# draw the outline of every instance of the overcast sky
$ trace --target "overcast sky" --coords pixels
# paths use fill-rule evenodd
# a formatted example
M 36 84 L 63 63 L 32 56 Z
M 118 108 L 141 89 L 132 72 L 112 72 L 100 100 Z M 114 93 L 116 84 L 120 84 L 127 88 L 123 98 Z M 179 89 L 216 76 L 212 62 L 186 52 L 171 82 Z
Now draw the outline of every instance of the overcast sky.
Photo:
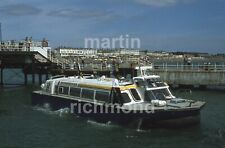
M 23 39 L 27 36 L 31 36 L 35 39 L 41 40 L 44 37 L 48 39 L 54 48 L 61 45 L 77 47 L 84 47 L 84 38 L 93 37 L 117 37 L 128 34 L 131 37 L 137 37 L 141 39 L 141 48 L 148 49 L 170 51 L 192 51 L 216 53 L 225 53 L 225 0 L 1 0 L 0 5 L 0 21 L 2 24 L 3 40 L 9 40 L 14 39 L 18 40 Z

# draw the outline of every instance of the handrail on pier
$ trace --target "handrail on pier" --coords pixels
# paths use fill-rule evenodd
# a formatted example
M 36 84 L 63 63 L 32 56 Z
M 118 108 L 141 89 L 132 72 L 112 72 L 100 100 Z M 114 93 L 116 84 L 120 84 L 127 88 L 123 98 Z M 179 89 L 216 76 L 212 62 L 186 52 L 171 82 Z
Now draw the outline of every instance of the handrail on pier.
M 220 65 L 218 64 L 210 65 L 194 64 L 189 65 L 179 64 L 172 64 L 162 63 L 164 64 L 159 64 L 152 66 L 154 67 L 153 70 L 155 71 L 159 70 L 170 71 L 208 71 L 221 72 L 225 72 L 225 66 L 224 64 Z

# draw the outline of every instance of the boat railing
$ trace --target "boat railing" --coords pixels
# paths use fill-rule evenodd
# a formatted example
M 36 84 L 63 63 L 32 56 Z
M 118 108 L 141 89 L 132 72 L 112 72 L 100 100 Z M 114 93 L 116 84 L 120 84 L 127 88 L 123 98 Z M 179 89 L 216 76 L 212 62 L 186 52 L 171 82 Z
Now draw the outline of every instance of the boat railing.
M 49 79 L 55 79 L 65 77 L 65 75 L 55 75 L 57 76 L 53 76 Z

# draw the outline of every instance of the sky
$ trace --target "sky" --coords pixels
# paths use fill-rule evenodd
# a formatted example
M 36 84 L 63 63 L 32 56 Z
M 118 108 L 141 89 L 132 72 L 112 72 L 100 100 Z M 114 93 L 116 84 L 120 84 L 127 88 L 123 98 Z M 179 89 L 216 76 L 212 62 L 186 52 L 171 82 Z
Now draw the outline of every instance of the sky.
M 131 38 L 139 38 L 141 42 L 141 48 L 150 50 L 177 51 L 202 52 L 215 53 L 225 53 L 225 0 L 1 0 L 0 5 L 0 21 L 2 25 L 3 40 L 19 40 L 23 39 L 27 36 L 32 36 L 33 39 L 40 40 L 44 38 L 48 39 L 52 47 L 65 46 L 80 47 L 84 47 L 84 38 L 113 38 L 127 35 Z

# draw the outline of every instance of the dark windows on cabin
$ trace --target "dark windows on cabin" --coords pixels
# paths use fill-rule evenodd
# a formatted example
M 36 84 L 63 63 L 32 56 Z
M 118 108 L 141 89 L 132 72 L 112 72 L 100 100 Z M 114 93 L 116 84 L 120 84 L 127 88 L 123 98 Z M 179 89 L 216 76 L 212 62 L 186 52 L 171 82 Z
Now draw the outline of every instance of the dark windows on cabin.
M 170 95 L 167 89 L 155 89 L 157 90 L 152 90 L 153 93 L 156 99 L 163 100 L 167 99 L 166 98 L 166 96 L 170 96 Z
M 46 92 L 51 92 L 51 83 L 49 82 L 47 82 L 46 87 Z
M 160 79 L 161 78 L 150 78 L 152 79 L 147 79 L 146 81 L 149 88 L 155 87 L 159 87 L 166 86 Z
M 161 82 L 157 82 L 156 84 L 158 88 L 159 87 L 167 86 L 165 83 Z
M 133 96 L 135 101 L 140 101 L 141 99 L 136 89 L 130 89 L 130 91 L 132 95 Z
M 109 102 L 109 92 L 105 91 L 96 91 L 95 98 L 95 100 L 100 101 Z
M 156 83 L 160 81 L 159 80 L 158 78 L 153 78 L 149 79 L 146 79 L 147 84 L 149 88 L 156 87 L 157 87 Z
M 70 88 L 70 95 L 73 96 L 80 97 L 80 95 L 81 89 L 79 88 Z
M 82 89 L 82 92 L 81 97 L 84 98 L 89 99 L 93 99 L 94 95 L 94 90 L 86 89 Z
M 145 100 L 148 101 L 155 100 L 156 99 L 152 91 L 145 91 Z
M 56 81 L 54 88 L 55 94 L 58 94 L 59 80 L 57 83 Z
M 66 87 L 60 86 L 58 92 L 60 94 L 68 95 L 69 87 Z
M 59 87 L 58 93 L 61 94 L 63 94 L 64 88 L 63 87 Z
M 122 101 L 123 103 L 127 103 L 131 102 L 129 95 L 126 93 L 121 93 Z
M 140 87 L 144 87 L 145 85 L 145 81 L 144 83 L 143 79 L 135 79 L 134 81 L 137 86 Z
M 153 90 L 147 91 L 145 93 L 145 100 L 147 101 L 156 100 L 154 99 L 161 100 L 165 100 L 167 96 L 170 96 L 170 94 L 168 90 L 166 89 L 155 89 L 157 90 Z
M 69 87 L 64 87 L 64 89 L 63 94 L 68 95 Z

